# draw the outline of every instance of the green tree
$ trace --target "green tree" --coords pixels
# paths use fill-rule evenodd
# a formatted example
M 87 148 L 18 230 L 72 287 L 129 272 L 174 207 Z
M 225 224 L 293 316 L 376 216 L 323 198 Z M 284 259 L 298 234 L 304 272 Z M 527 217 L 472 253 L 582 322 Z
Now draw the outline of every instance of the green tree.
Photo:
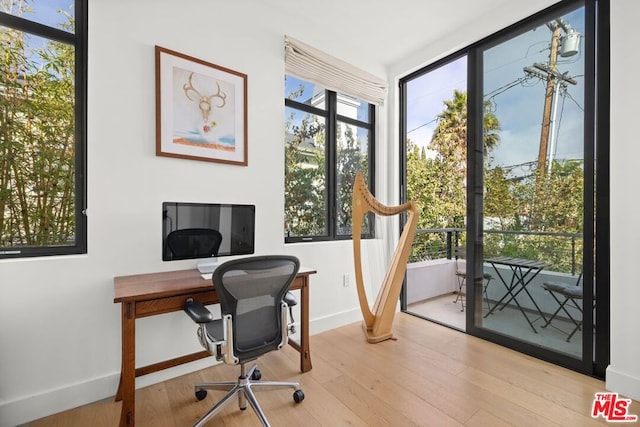
M 583 193 L 584 183 L 582 161 L 570 160 L 561 162 L 553 161 L 551 170 L 545 176 L 543 181 L 537 181 L 535 174 L 517 179 L 509 178 L 503 174 L 500 168 L 488 169 L 485 173 L 485 183 L 487 190 L 485 198 L 485 218 L 490 217 L 493 221 L 491 229 L 506 231 L 535 231 L 543 234 L 522 234 L 488 233 L 485 238 L 485 257 L 501 255 L 545 260 L 553 264 L 554 271 L 570 272 L 574 273 L 580 264 L 583 244 L 582 239 L 578 237 L 583 231 Z M 534 224 L 532 220 L 534 210 L 537 218 Z
M 310 114 L 305 115 L 299 125 L 293 124 L 294 113 L 286 120 L 285 133 L 285 185 L 285 230 L 290 236 L 307 235 L 322 235 L 326 233 L 325 212 L 326 203 L 325 188 L 325 156 L 324 123 L 316 117 Z
M 484 217 L 492 220 L 493 224 L 498 225 L 502 230 L 511 229 L 515 226 L 520 223 L 519 202 L 513 193 L 514 183 L 508 176 L 504 169 L 500 167 L 490 168 L 485 170 L 484 183 L 486 190 L 484 200 Z
M 542 214 L 542 223 L 543 231 L 581 233 L 583 229 L 583 215 L 582 211 L 583 203 L 584 173 L 581 161 L 573 160 L 562 162 L 554 161 L 544 189 L 545 197 L 540 201 L 538 206 Z
M 55 41 L 47 41 L 43 47 L 30 46 L 26 41 L 24 33 L 4 27 L 0 29 L 0 94 L 2 101 L 0 108 L 0 213 L 0 246 L 35 246 L 68 244 L 75 236 L 75 131 L 74 112 L 75 102 L 74 71 L 75 67 L 73 47 Z M 26 3 L 5 2 L 1 3 L 4 10 L 20 16 L 26 9 Z M 73 30 L 74 20 L 66 14 L 68 20 L 64 27 Z
M 408 180 L 412 182 L 409 186 L 409 198 L 413 200 L 420 200 L 419 195 L 411 192 L 421 187 L 421 192 L 428 191 L 429 195 L 424 202 L 424 207 L 436 213 L 425 226 L 429 228 L 454 227 L 464 227 L 464 217 L 466 213 L 466 199 L 465 190 L 467 163 L 467 93 L 455 89 L 452 99 L 443 101 L 445 108 L 438 116 L 438 123 L 428 147 L 435 155 L 431 160 L 424 157 L 417 161 L 416 153 L 412 153 L 410 148 L 409 155 L 413 163 L 409 163 L 407 168 Z M 483 146 L 486 153 L 490 152 L 499 142 L 499 120 L 488 110 L 489 105 L 485 104 L 486 109 L 484 123 L 484 137 Z
M 420 214 L 417 229 L 442 228 L 448 226 L 443 222 L 447 207 L 439 201 L 441 188 L 438 178 L 441 172 L 439 168 L 440 164 L 438 160 L 427 157 L 425 149 L 417 146 L 411 140 L 407 140 L 407 197 L 415 202 Z M 445 240 L 443 235 L 424 233 L 415 236 L 410 260 L 416 261 L 440 254 L 444 255 Z
M 441 158 L 445 158 L 457 167 L 466 170 L 467 136 L 467 93 L 455 89 L 452 99 L 443 101 L 445 108 L 438 116 L 438 123 L 430 143 L 429 148 L 437 152 Z M 499 134 L 500 126 L 498 118 L 490 111 L 490 102 L 486 100 L 484 104 L 483 125 L 483 150 L 486 155 L 498 145 L 500 139 Z
M 367 155 L 363 153 L 363 142 L 357 139 L 352 125 L 338 124 L 337 157 L 337 198 L 336 202 L 337 208 L 337 231 L 339 235 L 351 235 L 351 227 L 352 195 L 356 172 L 361 171 L 366 182 L 368 178 L 368 162 Z
M 437 115 L 438 123 L 428 147 L 433 156 L 427 156 L 424 149 L 420 149 L 411 142 L 407 140 L 407 193 L 410 200 L 416 201 L 422 214 L 417 228 L 465 228 L 464 220 L 466 213 L 466 196 L 465 192 L 467 161 L 467 93 L 455 89 L 452 98 L 443 102 L 444 110 Z M 499 121 L 489 110 L 489 103 L 485 103 L 483 148 L 487 155 L 499 142 Z M 422 258 L 427 251 L 440 252 L 445 243 L 443 234 L 437 238 L 435 243 L 432 238 L 419 236 L 416 240 L 423 248 L 414 249 L 414 259 Z

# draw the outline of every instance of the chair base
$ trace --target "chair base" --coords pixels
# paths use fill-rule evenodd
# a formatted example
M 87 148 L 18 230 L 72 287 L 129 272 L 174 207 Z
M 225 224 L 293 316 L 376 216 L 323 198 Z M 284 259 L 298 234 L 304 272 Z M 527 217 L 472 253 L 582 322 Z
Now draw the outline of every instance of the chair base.
M 236 381 L 214 382 L 199 383 L 195 385 L 195 394 L 199 401 L 206 397 L 206 390 L 216 390 L 229 391 L 226 395 L 200 419 L 193 426 L 198 427 L 202 426 L 211 418 L 228 402 L 237 394 L 239 406 L 240 410 L 245 410 L 248 402 L 260 420 L 263 426 L 267 427 L 270 425 L 254 394 L 253 387 L 268 387 L 279 388 L 284 387 L 294 389 L 294 402 L 299 403 L 304 399 L 304 395 L 299 388 L 299 382 L 288 382 L 258 381 L 261 375 L 255 363 L 247 373 L 244 362 L 241 366 L 241 374 Z

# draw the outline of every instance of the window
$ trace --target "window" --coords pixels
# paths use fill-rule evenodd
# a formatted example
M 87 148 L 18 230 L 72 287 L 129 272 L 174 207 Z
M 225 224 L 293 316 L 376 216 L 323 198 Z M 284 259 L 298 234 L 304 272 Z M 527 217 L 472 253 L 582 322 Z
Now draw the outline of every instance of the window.
M 467 287 L 467 315 L 462 326 L 467 332 L 576 370 L 603 376 L 608 363 L 609 237 L 609 1 L 594 0 L 565 0 L 409 75 L 400 79 L 401 108 L 401 137 L 404 141 L 404 175 L 408 198 L 430 208 L 422 211 L 413 256 L 417 260 L 449 256 L 452 242 L 460 240 L 468 249 L 467 274 L 474 274 L 476 286 Z M 546 328 L 526 313 L 532 310 L 551 319 L 559 304 L 542 285 L 546 282 L 578 283 L 579 278 L 594 286 L 585 286 L 578 303 L 563 314 L 576 311 L 583 333 L 571 335 L 573 328 Z M 513 318 L 493 316 L 497 305 L 504 314 L 511 310 L 523 321 L 520 329 Z M 521 294 L 504 295 L 502 284 L 512 287 L 521 279 Z M 513 258 L 511 266 L 502 268 L 499 257 Z M 421 283 L 407 281 L 407 295 Z M 491 284 L 481 282 L 486 273 L 493 276 Z M 405 298 L 403 310 L 411 308 L 409 298 Z
M 292 242 L 351 238 L 351 193 L 356 172 L 361 171 L 366 181 L 370 182 L 373 175 L 373 160 L 375 107 L 367 102 L 291 76 L 285 76 L 285 242 Z
M 86 0 L 35 0 L 28 2 L 0 2 L 0 159 L 0 258 L 86 253 L 86 217 L 85 213 L 86 165 L 85 157 L 86 37 Z

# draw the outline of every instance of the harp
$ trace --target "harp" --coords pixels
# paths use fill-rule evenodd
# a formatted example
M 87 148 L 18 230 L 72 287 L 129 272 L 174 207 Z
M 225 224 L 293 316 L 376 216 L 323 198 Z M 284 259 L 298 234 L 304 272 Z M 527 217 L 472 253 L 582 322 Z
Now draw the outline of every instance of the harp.
M 415 203 L 411 201 L 398 206 L 386 206 L 377 201 L 367 188 L 362 177 L 361 173 L 357 173 L 353 188 L 352 211 L 352 236 L 354 255 L 355 277 L 360 307 L 364 318 L 363 327 L 368 342 L 375 343 L 394 338 L 391 329 L 402 284 L 406 270 L 406 266 L 416 230 L 418 215 Z M 371 310 L 368 302 L 363 281 L 361 249 L 361 232 L 364 215 L 370 211 L 381 216 L 390 216 L 408 212 L 407 220 L 404 227 L 395 250 L 391 263 L 385 275 L 375 302 Z

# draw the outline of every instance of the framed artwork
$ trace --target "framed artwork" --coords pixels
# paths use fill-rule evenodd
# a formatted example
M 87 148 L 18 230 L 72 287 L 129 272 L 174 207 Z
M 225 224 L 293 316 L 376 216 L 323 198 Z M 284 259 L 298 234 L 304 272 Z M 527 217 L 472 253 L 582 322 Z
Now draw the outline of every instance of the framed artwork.
M 155 50 L 156 72 L 156 155 L 247 166 L 247 75 L 192 57 L 157 46 Z

